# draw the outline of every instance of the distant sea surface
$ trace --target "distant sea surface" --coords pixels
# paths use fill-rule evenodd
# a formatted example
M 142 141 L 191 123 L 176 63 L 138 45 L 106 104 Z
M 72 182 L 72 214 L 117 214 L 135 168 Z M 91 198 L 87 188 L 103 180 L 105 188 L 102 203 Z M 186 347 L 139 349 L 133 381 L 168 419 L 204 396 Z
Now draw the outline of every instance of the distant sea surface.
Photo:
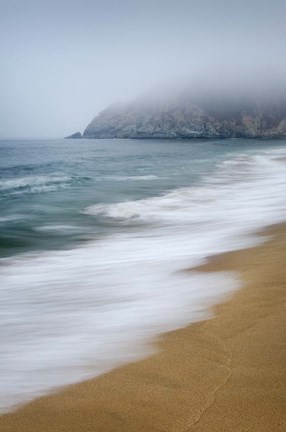
M 4 411 L 60 386 L 98 375 L 128 361 L 137 359 L 151 351 L 146 344 L 157 334 L 186 325 L 205 316 L 207 305 L 219 300 L 221 295 L 237 287 L 239 282 L 233 274 L 202 275 L 182 271 L 204 262 L 210 255 L 253 245 L 260 241 L 253 234 L 264 226 L 286 220 L 286 141 L 230 140 L 115 140 L 36 140 L 0 141 L 0 348 L 0 410 Z

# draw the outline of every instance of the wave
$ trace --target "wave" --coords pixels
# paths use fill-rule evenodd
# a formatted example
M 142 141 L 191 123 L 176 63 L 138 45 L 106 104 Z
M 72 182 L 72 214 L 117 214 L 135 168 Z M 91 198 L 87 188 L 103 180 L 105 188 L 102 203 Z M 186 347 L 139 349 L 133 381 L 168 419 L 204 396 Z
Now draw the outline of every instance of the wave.
M 280 153 L 260 151 L 253 155 L 243 154 L 218 164 L 216 172 L 192 187 L 178 189 L 155 198 L 87 207 L 86 213 L 123 221 L 128 225 L 134 218 L 148 224 L 128 231 L 128 226 L 117 233 L 70 250 L 25 255 L 3 259 L 1 268 L 2 304 L 0 311 L 4 325 L 1 337 L 0 372 L 3 394 L 0 398 L 0 408 L 9 410 L 16 403 L 29 400 L 56 387 L 103 373 L 119 365 L 150 353 L 150 347 L 138 345 L 138 341 L 148 341 L 157 334 L 183 326 L 206 316 L 206 306 L 221 299 L 222 295 L 239 286 L 239 280 L 235 274 L 223 273 L 213 275 L 182 271 L 203 263 L 208 256 L 257 244 L 263 241 L 262 236 L 254 237 L 252 233 L 266 225 L 285 220 L 286 204 L 284 197 L 286 182 L 285 163 L 276 159 L 286 155 L 286 150 L 281 148 Z
M 3 321 L 0 352 L 0 375 L 3 393 L 0 391 L 0 410 L 9 411 L 17 404 L 33 399 L 61 385 L 65 385 L 107 372 L 116 366 L 144 357 L 152 351 L 144 342 L 160 333 L 181 327 L 206 316 L 205 307 L 210 301 L 237 287 L 237 283 L 227 275 L 198 275 L 177 271 L 200 262 L 204 255 L 194 257 L 190 252 L 189 243 L 179 236 L 165 238 L 158 235 L 151 237 L 124 234 L 115 236 L 73 250 L 22 256 L 17 258 L 4 259 L 1 274 L 1 284 L 5 289 L 1 296 L 3 306 L 0 310 Z
M 275 157 L 271 158 L 266 154 L 254 155 L 241 155 L 236 158 L 219 163 L 215 175 L 204 178 L 200 185 L 190 187 L 180 188 L 157 197 L 111 204 L 100 204 L 89 206 L 84 210 L 84 214 L 99 215 L 119 221 L 135 220 L 145 222 L 166 222 L 173 223 L 177 222 L 194 223 L 198 221 L 208 223 L 223 220 L 227 223 L 231 220 L 238 223 L 243 223 L 244 214 L 241 210 L 247 202 L 248 212 L 256 212 L 257 216 L 252 219 L 265 219 L 266 224 L 273 214 L 280 213 L 283 218 L 285 208 L 282 204 L 283 191 L 285 178 L 285 162 L 281 164 L 281 160 L 274 152 Z M 280 211 L 275 203 L 281 201 Z M 267 189 L 273 191 L 267 196 Z
M 103 176 L 99 179 L 102 180 L 123 181 L 138 181 L 147 180 L 145 181 L 151 180 L 155 180 L 159 179 L 159 177 L 155 175 L 141 175 L 137 176 L 133 175 L 134 176 Z
M 27 192 L 32 193 L 52 191 L 56 191 L 60 188 L 66 188 L 69 186 L 69 182 L 73 179 L 69 176 L 30 176 L 26 177 L 9 179 L 0 179 L 0 192 L 12 194 L 18 194 Z
M 45 176 L 29 176 L 11 179 L 9 178 L 0 179 L 0 193 L 14 195 L 25 193 L 36 193 L 56 191 L 60 189 L 65 189 L 71 187 L 72 183 L 83 181 L 129 181 L 149 181 L 158 179 L 159 177 L 155 175 L 133 176 L 103 176 L 93 179 L 90 177 L 77 177 L 57 175 L 49 175 Z
M 69 234 L 80 233 L 85 232 L 84 228 L 82 227 L 71 225 L 64 225 L 51 224 L 47 225 L 44 225 L 35 227 L 33 231 L 44 232 L 59 233 L 69 235 Z
M 14 221 L 20 220 L 27 217 L 26 215 L 16 214 L 18 215 L 12 215 L 0 217 L 0 223 L 4 223 Z

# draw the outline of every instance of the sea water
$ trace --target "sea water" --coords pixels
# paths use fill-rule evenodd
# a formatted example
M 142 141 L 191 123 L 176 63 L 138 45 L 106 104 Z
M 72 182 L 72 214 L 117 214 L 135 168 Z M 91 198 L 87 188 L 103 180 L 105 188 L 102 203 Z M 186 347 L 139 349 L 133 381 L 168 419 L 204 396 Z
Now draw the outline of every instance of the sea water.
M 208 307 L 239 286 L 239 277 L 232 273 L 201 274 L 195 271 L 185 271 L 205 262 L 210 255 L 255 245 L 264 239 L 253 234 L 264 226 L 286 220 L 286 141 L 232 140 L 16 140 L 0 142 L 0 388 L 0 408 L 2 412 L 13 409 L 19 404 L 68 384 L 101 374 L 117 366 L 153 353 L 152 341 L 158 334 L 181 327 L 208 316 Z

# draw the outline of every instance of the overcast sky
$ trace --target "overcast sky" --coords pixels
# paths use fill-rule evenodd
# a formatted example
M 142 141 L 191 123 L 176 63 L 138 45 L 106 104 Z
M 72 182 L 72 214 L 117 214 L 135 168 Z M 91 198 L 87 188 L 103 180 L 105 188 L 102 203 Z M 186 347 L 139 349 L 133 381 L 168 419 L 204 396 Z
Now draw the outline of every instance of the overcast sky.
M 280 69 L 284 67 L 286 32 L 286 0 L 172 0 L 0 0 L 0 137 L 61 137 L 76 131 L 82 131 L 97 113 L 113 102 L 129 100 L 153 86 L 191 75 L 221 70 L 221 80 L 227 79 L 229 66 L 251 71 L 256 65 L 256 72 L 267 68 Z

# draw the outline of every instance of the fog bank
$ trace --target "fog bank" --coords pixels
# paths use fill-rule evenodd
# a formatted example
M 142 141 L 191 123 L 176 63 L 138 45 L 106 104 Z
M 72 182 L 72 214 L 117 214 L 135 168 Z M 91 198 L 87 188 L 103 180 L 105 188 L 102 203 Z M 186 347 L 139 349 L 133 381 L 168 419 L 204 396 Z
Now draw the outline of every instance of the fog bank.
M 164 94 L 160 89 L 170 88 L 170 94 L 187 83 L 189 87 L 204 90 L 213 88 L 216 92 L 246 89 L 265 88 L 280 90 L 285 72 L 284 48 L 285 44 L 285 19 L 286 5 L 284 1 L 248 0 L 235 1 L 187 0 L 169 1 L 107 0 L 103 1 L 81 0 L 25 0 L 2 0 L 0 20 L 0 52 L 2 63 L 0 74 L 0 137 L 61 137 L 77 130 L 83 130 L 89 120 L 111 103 L 131 100 L 146 92 L 154 97 Z

